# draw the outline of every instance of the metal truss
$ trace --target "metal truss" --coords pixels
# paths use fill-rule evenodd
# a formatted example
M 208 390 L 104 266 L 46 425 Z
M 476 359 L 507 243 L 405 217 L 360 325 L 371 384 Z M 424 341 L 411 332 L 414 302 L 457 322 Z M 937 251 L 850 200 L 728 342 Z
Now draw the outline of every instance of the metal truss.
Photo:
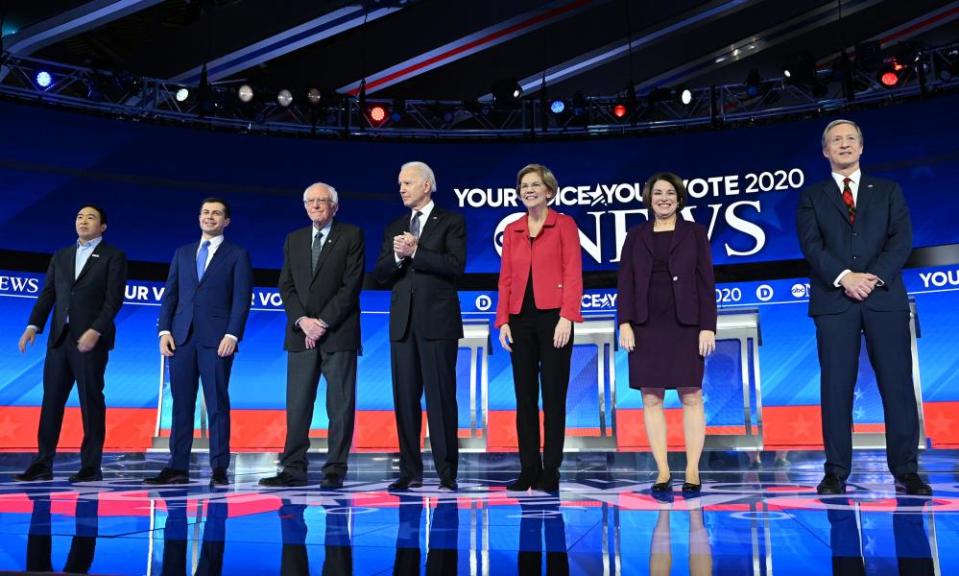
M 840 109 L 852 105 L 887 102 L 959 88 L 959 43 L 915 53 L 894 71 L 899 81 L 891 88 L 878 81 L 881 70 L 862 71 L 851 65 L 810 71 L 804 80 L 779 78 L 690 89 L 689 102 L 681 103 L 681 89 L 656 89 L 638 96 L 628 92 L 614 96 L 590 97 L 580 95 L 562 101 L 564 109 L 557 114 L 550 110 L 553 103 L 540 96 L 508 102 L 422 100 L 387 100 L 336 94 L 294 94 L 288 106 L 279 105 L 275 93 L 257 94 L 248 102 L 239 101 L 236 85 L 201 82 L 199 86 L 186 86 L 163 80 L 135 76 L 123 71 L 93 69 L 7 54 L 0 57 L 0 97 L 79 109 L 126 117 L 207 125 L 241 131 L 366 138 L 529 138 L 638 133 L 691 126 L 726 125 Z M 373 121 L 372 106 L 382 107 L 381 121 Z M 38 76 L 42 70 L 49 76 L 49 84 L 42 86 Z

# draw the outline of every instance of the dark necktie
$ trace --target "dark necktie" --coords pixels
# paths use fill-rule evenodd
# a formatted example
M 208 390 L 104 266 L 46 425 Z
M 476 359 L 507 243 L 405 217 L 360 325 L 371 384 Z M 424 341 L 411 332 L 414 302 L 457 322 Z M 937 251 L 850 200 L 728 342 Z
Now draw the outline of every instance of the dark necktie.
M 211 243 L 209 240 L 204 240 L 201 244 L 200 248 L 197 254 L 196 262 L 197 270 L 197 276 L 198 280 L 202 279 L 204 274 L 209 251 L 209 247 Z
M 312 272 L 315 273 L 316 271 L 319 258 L 324 242 L 324 235 L 322 231 L 314 235 L 312 247 Z
M 842 201 L 846 205 L 849 218 L 851 224 L 855 224 L 855 218 L 856 210 L 855 203 L 850 186 L 851 178 L 847 177 L 843 179 Z
M 420 236 L 421 228 L 420 218 L 423 214 L 419 211 L 414 211 L 414 214 L 410 224 L 410 232 L 417 240 Z

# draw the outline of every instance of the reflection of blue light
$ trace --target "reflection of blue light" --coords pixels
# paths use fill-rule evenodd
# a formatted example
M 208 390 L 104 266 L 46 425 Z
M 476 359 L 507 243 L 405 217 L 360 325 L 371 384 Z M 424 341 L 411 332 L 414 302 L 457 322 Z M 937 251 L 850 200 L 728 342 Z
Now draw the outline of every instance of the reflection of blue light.
M 565 104 L 563 100 L 558 99 L 553 101 L 550 105 L 550 110 L 555 114 L 560 114 L 564 112 L 565 108 Z
M 52 83 L 52 76 L 48 72 L 44 71 L 39 71 L 36 76 L 36 82 L 41 88 L 45 88 L 49 87 Z

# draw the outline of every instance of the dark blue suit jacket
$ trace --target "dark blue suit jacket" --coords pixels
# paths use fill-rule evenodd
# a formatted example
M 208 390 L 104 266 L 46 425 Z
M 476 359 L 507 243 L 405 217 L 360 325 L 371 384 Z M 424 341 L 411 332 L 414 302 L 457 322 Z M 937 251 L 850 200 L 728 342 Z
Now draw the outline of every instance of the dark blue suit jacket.
M 677 318 L 681 324 L 715 332 L 717 323 L 717 313 L 714 275 L 709 241 L 705 227 L 698 224 L 686 221 L 679 217 L 671 240 L 668 266 L 673 282 L 673 289 Z M 649 286 L 652 273 L 654 242 L 653 221 L 629 229 L 622 249 L 618 277 L 618 295 L 617 299 L 618 323 L 644 324 L 649 318 Z
M 797 228 L 801 249 L 811 267 L 809 316 L 841 313 L 855 302 L 844 294 L 844 288 L 834 286 L 835 279 L 844 270 L 876 274 L 885 284 L 877 287 L 863 303 L 868 309 L 888 311 L 908 309 L 908 301 L 901 274 L 901 270 L 912 249 L 912 230 L 908 209 L 899 185 L 894 182 L 863 175 L 859 186 L 855 224 L 850 224 L 847 209 L 841 198 L 841 191 L 833 178 L 806 187 L 801 193 L 797 217 Z
M 217 347 L 226 333 L 242 338 L 252 299 L 252 270 L 249 254 L 245 249 L 225 239 L 215 253 L 204 274 L 202 280 L 198 281 L 196 269 L 196 257 L 199 241 L 181 247 L 177 250 L 172 261 L 162 300 L 158 325 L 159 331 L 170 331 L 178 347 L 192 336 L 199 346 Z

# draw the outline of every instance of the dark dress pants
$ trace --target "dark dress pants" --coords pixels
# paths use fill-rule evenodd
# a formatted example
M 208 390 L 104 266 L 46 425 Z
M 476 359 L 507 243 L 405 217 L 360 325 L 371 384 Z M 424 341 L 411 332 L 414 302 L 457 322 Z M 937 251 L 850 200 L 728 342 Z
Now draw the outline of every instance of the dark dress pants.
M 308 465 L 309 435 L 320 376 L 325 377 L 327 383 L 326 406 L 329 422 L 327 459 L 322 471 L 326 474 L 345 476 L 354 431 L 357 354 L 355 350 L 328 352 L 313 349 L 300 352 L 288 352 L 288 366 L 286 403 L 287 429 L 284 452 L 280 460 L 283 470 L 299 479 L 306 479 Z
M 101 466 L 103 446 L 105 438 L 105 419 L 104 376 L 108 359 L 108 350 L 99 343 L 91 351 L 84 353 L 79 351 L 71 335 L 67 333 L 57 345 L 48 348 L 44 363 L 43 396 L 38 432 L 38 455 L 33 462 L 51 470 L 61 430 L 65 407 L 74 383 L 77 384 L 84 434 L 81 446 L 81 466 L 99 470 Z
M 538 310 L 510 316 L 510 328 L 513 339 L 512 365 L 515 391 L 517 401 L 516 424 L 521 465 L 523 474 L 535 474 L 544 469 L 550 474 L 557 474 L 562 463 L 565 436 L 566 404 L 573 344 L 572 333 L 568 344 L 559 350 L 553 346 L 553 334 L 560 317 L 558 309 L 548 310 Z M 541 462 L 540 452 L 539 397 L 542 388 L 545 439 Z
M 209 426 L 209 454 L 211 469 L 227 470 L 230 462 L 230 401 L 228 391 L 230 372 L 235 355 L 221 359 L 217 354 L 217 348 L 197 345 L 192 337 L 176 349 L 175 354 L 170 360 L 170 383 L 173 402 L 173 418 L 170 441 L 171 455 L 168 466 L 174 469 L 188 471 L 194 432 L 194 419 L 198 389 L 202 381 Z
M 400 473 L 404 478 L 421 479 L 424 474 L 420 446 L 420 434 L 422 423 L 420 400 L 425 389 L 427 415 L 433 459 L 439 477 L 456 480 L 458 464 L 458 411 L 456 399 L 456 364 L 458 341 L 454 339 L 430 340 L 418 334 L 411 319 L 407 332 L 402 339 L 391 341 L 391 351 L 394 403 L 400 449 Z M 432 321 L 444 321 L 438 318 Z
M 815 316 L 821 374 L 822 429 L 826 456 L 825 471 L 846 479 L 850 474 L 852 455 L 852 418 L 854 390 L 857 378 L 862 334 L 865 338 L 869 358 L 874 370 L 883 405 L 886 433 L 887 464 L 892 474 L 897 477 L 918 470 L 918 412 L 913 383 L 909 313 L 905 311 L 872 311 L 858 302 L 840 314 Z

